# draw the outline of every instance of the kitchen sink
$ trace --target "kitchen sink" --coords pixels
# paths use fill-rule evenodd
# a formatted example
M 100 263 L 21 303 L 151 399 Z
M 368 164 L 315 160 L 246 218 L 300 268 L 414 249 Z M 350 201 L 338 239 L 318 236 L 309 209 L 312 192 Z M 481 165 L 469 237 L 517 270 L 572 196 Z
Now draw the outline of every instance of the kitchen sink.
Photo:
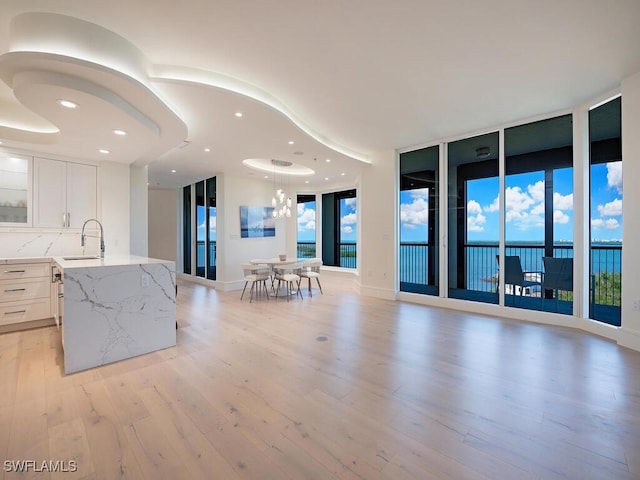
M 101 257 L 94 255 L 90 255 L 88 256 L 72 256 L 62 257 L 62 259 L 66 261 L 75 260 L 85 260 L 94 259 L 98 259 Z

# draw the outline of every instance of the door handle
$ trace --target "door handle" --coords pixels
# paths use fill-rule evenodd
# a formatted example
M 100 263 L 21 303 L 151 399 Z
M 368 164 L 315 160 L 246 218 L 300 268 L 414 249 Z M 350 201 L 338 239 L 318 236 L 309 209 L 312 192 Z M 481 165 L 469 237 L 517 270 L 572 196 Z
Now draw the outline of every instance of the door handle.
M 23 288 L 18 288 L 16 289 L 5 289 L 4 292 L 13 292 L 24 291 L 27 289 Z

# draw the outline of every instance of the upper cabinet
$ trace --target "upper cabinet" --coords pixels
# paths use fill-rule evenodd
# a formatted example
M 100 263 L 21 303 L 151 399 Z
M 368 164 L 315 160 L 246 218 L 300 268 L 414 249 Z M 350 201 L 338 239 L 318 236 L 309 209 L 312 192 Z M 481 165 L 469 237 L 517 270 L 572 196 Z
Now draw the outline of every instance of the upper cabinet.
M 0 224 L 6 224 L 12 226 L 26 226 L 30 225 L 31 204 L 30 200 L 31 170 L 31 158 L 23 156 L 0 152 Z
M 96 217 L 97 205 L 97 167 L 89 165 L 39 158 L 35 157 L 34 162 L 34 227 L 69 228 L 81 228 L 85 220 Z

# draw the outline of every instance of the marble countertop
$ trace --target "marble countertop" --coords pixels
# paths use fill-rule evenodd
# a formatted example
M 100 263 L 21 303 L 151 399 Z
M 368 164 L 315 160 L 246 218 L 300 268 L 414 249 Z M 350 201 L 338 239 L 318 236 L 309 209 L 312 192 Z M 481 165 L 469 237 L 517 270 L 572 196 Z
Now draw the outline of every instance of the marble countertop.
M 176 263 L 172 261 L 133 255 L 106 255 L 105 258 L 95 258 L 95 256 L 87 256 L 87 258 L 79 260 L 65 260 L 64 258 L 74 257 L 72 255 L 68 256 L 41 257 L 24 257 L 0 258 L 0 265 L 20 264 L 24 264 L 48 262 L 54 261 L 61 267 L 66 269 L 105 266 L 114 266 L 152 264 L 160 263 L 163 264 Z M 75 258 L 81 257 L 80 255 Z
M 55 256 L 51 259 L 60 266 L 63 270 L 67 270 L 81 268 L 109 266 L 144 265 L 151 264 L 172 264 L 176 263 L 172 261 L 133 255 L 105 255 L 105 258 L 100 258 L 90 257 L 81 259 L 65 260 L 66 256 Z

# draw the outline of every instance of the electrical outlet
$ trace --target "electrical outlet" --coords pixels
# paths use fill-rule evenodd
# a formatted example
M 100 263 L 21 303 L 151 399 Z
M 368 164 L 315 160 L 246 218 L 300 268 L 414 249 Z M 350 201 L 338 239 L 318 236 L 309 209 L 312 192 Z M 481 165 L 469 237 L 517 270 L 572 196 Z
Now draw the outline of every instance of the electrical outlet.
M 141 286 L 144 288 L 148 288 L 149 286 L 149 275 L 146 274 L 141 276 Z
M 632 309 L 635 311 L 640 311 L 640 299 L 637 299 L 633 301 L 632 305 Z

